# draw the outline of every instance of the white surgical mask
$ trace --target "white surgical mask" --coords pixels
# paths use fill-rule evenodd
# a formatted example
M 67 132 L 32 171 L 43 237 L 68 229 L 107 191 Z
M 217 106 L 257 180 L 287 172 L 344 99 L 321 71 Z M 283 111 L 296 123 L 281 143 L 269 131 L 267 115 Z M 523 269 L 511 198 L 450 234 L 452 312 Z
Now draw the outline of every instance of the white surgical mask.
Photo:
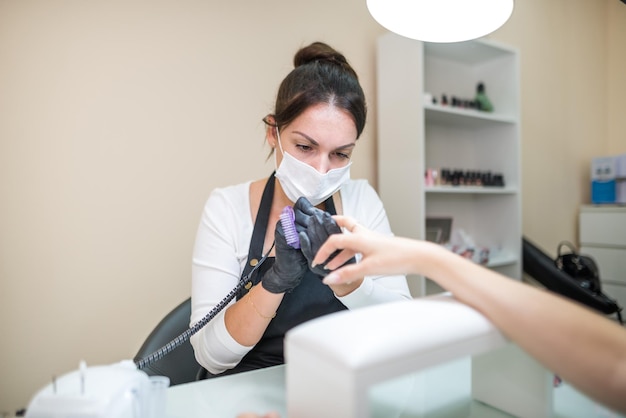
M 346 183 L 350 178 L 350 171 L 351 161 L 344 167 L 330 170 L 324 175 L 311 166 L 303 162 L 283 151 L 277 127 L 276 129 L 278 142 L 283 158 L 276 170 L 276 177 L 280 182 L 282 188 L 287 196 L 292 202 L 296 202 L 298 198 L 303 196 L 307 198 L 314 207 L 324 201 L 338 191 L 342 185 Z M 275 156 L 275 166 L 276 164 L 276 154 Z

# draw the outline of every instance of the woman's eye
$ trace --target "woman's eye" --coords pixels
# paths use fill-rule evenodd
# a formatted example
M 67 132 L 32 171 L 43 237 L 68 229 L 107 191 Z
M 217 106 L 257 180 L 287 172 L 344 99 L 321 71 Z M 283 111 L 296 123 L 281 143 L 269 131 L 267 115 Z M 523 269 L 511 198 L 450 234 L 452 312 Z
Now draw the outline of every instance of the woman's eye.
M 350 160 L 350 156 L 349 154 L 337 152 L 337 153 L 334 154 L 339 158 L 343 160 L 346 159 Z
M 310 146 L 301 144 L 297 144 L 296 147 L 300 150 L 306 152 L 307 152 L 313 149 Z

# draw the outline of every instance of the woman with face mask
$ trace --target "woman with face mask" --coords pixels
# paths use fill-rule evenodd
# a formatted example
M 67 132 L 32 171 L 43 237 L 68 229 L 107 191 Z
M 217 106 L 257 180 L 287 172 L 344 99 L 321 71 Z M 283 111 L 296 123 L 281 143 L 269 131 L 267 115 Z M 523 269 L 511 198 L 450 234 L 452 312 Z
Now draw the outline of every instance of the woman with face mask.
M 317 42 L 299 50 L 294 57 L 294 68 L 281 83 L 273 112 L 264 118 L 267 142 L 272 149 L 276 170 L 268 178 L 214 190 L 208 198 L 197 233 L 192 263 L 192 302 L 191 325 L 201 320 L 237 285 L 241 278 L 251 274 L 246 284 L 233 301 L 191 339 L 197 361 L 205 368 L 204 377 L 234 373 L 282 364 L 284 335 L 291 328 L 310 319 L 342 310 L 411 298 L 405 277 L 401 275 L 364 277 L 335 286 L 326 286 L 321 282 L 326 273 L 322 267 L 312 268 L 311 261 L 328 234 L 341 231 L 330 215 L 343 214 L 358 219 L 360 223 L 383 234 L 392 235 L 382 202 L 366 180 L 350 180 L 351 157 L 366 120 L 365 98 L 356 74 L 343 55 L 324 43 Z M 294 207 L 302 248 L 294 248 L 288 244 L 279 220 L 281 212 L 287 206 Z

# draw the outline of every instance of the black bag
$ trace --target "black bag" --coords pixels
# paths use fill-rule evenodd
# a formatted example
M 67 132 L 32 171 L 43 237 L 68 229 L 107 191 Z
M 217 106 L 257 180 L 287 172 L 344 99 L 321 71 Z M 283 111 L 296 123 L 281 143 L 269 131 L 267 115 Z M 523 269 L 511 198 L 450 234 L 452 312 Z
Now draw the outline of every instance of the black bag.
M 557 256 L 555 260 L 555 264 L 558 269 L 564 272 L 574 279 L 583 288 L 587 289 L 596 294 L 602 293 L 598 268 L 596 262 L 589 256 L 579 254 L 571 243 L 562 240 L 557 249 Z M 562 253 L 563 247 L 567 247 L 570 253 Z

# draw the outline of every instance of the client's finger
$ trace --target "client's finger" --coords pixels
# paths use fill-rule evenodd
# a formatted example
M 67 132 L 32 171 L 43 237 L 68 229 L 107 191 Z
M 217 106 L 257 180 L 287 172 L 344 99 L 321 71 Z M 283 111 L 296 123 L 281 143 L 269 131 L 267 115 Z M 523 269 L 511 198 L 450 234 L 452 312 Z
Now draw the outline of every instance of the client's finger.
M 355 253 L 350 250 L 343 250 L 335 255 L 332 259 L 325 264 L 324 267 L 327 270 L 333 270 L 341 266 L 347 262 L 354 257 Z
M 355 230 L 359 225 L 357 221 L 353 218 L 346 216 L 338 215 L 333 216 L 333 217 L 339 226 L 346 229 L 346 230 L 351 232 L 355 232 Z
M 344 247 L 343 241 L 344 242 L 346 238 L 349 238 L 349 235 L 341 234 L 335 234 L 328 237 L 328 238 L 320 248 L 316 254 L 312 262 L 313 266 L 321 264 L 324 264 L 329 257 L 338 250 L 342 250 Z M 354 255 L 354 251 L 349 257 L 348 257 L 343 260 L 345 262 Z
M 364 277 L 363 266 L 362 264 L 352 263 L 351 264 L 347 264 L 331 272 L 323 279 L 323 283 L 328 285 L 349 283 L 359 278 Z

